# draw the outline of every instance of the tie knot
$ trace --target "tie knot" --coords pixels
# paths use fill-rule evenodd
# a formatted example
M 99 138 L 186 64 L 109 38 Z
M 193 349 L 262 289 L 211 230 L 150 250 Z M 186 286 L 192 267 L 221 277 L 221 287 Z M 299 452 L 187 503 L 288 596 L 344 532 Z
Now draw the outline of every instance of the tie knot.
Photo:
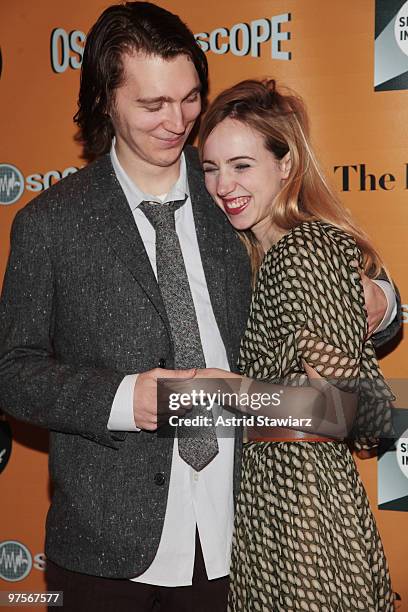
M 140 204 L 140 208 L 154 228 L 157 229 L 158 227 L 175 228 L 175 218 L 174 220 L 175 211 L 185 204 L 187 196 L 182 200 L 177 200 L 166 203 L 160 203 L 149 201 L 144 201 Z

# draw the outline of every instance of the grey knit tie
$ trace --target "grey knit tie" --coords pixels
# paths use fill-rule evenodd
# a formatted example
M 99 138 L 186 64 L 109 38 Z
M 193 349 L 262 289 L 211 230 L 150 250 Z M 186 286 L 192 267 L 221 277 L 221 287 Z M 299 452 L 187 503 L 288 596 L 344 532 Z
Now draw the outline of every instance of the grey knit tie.
M 194 367 L 202 368 L 206 367 L 194 305 L 178 236 L 175 227 L 175 211 L 185 203 L 186 199 L 163 204 L 144 201 L 139 205 L 156 232 L 156 255 L 157 277 L 159 286 L 170 325 L 174 347 L 175 365 L 176 369 L 188 369 Z M 178 429 L 178 444 L 180 456 L 197 471 L 203 469 L 218 454 L 218 443 L 214 426 L 196 427 L 189 427 L 179 424 Z M 213 414 L 202 406 L 192 407 L 189 417 L 204 416 L 208 419 Z

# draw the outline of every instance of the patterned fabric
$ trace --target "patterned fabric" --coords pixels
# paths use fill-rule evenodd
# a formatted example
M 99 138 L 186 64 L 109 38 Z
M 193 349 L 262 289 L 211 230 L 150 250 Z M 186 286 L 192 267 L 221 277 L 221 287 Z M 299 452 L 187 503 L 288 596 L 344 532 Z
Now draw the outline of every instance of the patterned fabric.
M 144 201 L 139 206 L 152 225 L 156 232 L 156 261 L 158 282 L 172 332 L 176 368 L 181 369 L 206 366 L 194 304 L 181 248 L 175 225 L 175 211 L 185 203 L 186 199 L 164 204 Z M 219 450 L 215 426 L 199 427 L 185 427 L 182 422 L 177 427 L 178 447 L 180 457 L 194 469 L 200 471 L 218 454 Z M 190 419 L 199 416 L 210 417 L 206 407 L 200 405 L 192 408 L 189 414 Z
M 387 612 L 393 610 L 393 597 L 387 565 L 379 536 L 364 489 L 347 445 L 341 442 L 284 442 L 272 443 L 249 442 L 244 448 L 242 485 L 237 507 L 232 559 L 231 586 L 229 612 L 288 612 L 300 610 L 315 612 Z M 241 345 L 240 368 L 249 377 L 295 384 L 305 384 L 302 358 L 341 389 L 359 392 L 358 433 L 371 433 L 362 446 L 372 446 L 377 442 L 372 436 L 391 429 L 390 420 L 392 395 L 381 375 L 371 343 L 364 340 L 366 333 L 366 316 L 360 276 L 361 254 L 352 238 L 334 226 L 320 222 L 305 222 L 293 229 L 268 251 L 261 266 L 252 302 L 249 322 Z

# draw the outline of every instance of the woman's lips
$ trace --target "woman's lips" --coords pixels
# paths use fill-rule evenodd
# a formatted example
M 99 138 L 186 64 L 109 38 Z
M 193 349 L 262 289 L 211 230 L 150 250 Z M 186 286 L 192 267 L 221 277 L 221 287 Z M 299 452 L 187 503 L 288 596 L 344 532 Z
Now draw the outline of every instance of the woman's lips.
M 250 196 L 240 196 L 242 197 L 230 198 L 222 198 L 222 202 L 225 210 L 228 215 L 236 215 L 241 213 L 247 206 L 250 200 Z

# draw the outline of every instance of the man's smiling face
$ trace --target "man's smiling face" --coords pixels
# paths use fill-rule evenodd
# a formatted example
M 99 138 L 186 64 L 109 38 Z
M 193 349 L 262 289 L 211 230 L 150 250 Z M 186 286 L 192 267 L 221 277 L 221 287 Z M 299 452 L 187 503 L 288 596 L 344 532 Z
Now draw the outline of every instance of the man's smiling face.
M 116 148 L 126 156 L 136 157 L 148 165 L 167 167 L 177 162 L 187 139 L 201 110 L 200 80 L 194 65 L 188 55 L 178 55 L 167 60 L 155 55 L 147 55 L 136 52 L 122 57 L 124 74 L 123 84 L 115 90 L 111 112 L 111 116 L 116 138 Z

